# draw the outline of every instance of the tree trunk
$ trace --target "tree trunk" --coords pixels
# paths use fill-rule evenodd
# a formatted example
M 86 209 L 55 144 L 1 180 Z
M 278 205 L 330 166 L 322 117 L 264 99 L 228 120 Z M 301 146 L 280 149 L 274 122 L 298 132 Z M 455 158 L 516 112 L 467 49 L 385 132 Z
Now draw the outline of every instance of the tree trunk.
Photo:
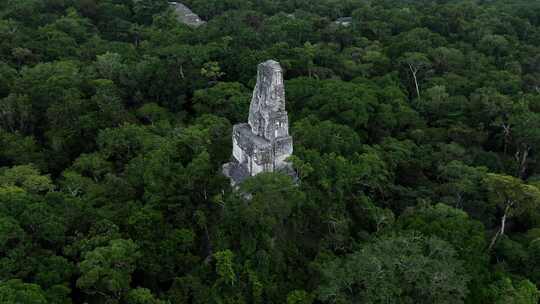
M 505 123 L 502 124 L 502 125 L 504 132 L 504 155 L 507 155 L 508 146 L 510 142 L 510 138 L 511 130 L 509 125 Z
M 409 67 L 411 71 L 412 75 L 414 79 L 415 85 L 417 96 L 419 99 L 420 97 L 420 93 L 419 86 L 417 78 L 417 75 L 418 69 L 412 68 L 414 67 L 410 64 L 409 63 Z
M 204 253 L 206 257 L 205 258 L 204 262 L 207 264 L 208 264 L 212 261 L 213 255 L 213 247 L 212 243 L 208 230 L 208 229 L 205 225 L 204 230 L 204 236 L 203 240 L 204 244 Z
M 180 74 L 182 79 L 185 79 L 185 77 L 183 69 L 183 65 L 181 63 L 180 68 Z
M 530 147 L 526 147 L 522 153 L 521 155 L 520 166 L 519 176 L 523 181 L 526 177 L 526 174 L 528 161 L 528 157 L 530 149 Z
M 505 230 L 508 214 L 513 204 L 513 202 L 507 202 L 503 216 L 501 219 L 501 225 L 499 229 L 492 239 L 487 251 L 491 251 L 497 242 L 499 237 L 505 234 Z
M 526 178 L 526 173 L 528 165 L 528 159 L 530 148 L 527 144 L 523 144 L 520 149 L 516 152 L 514 158 L 518 165 L 518 168 L 516 174 L 517 177 L 523 180 Z

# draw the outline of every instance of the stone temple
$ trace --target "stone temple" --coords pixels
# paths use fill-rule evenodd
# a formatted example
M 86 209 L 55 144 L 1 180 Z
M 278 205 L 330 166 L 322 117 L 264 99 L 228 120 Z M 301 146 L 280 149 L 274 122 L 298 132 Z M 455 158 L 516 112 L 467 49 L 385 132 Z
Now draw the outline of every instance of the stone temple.
M 259 64 L 256 86 L 254 90 L 249 112 L 248 123 L 234 124 L 232 138 L 233 144 L 232 161 L 223 166 L 223 173 L 231 179 L 231 183 L 234 187 L 250 176 L 254 176 L 262 172 L 282 171 L 288 174 L 293 174 L 292 166 L 286 160 L 293 153 L 293 141 L 288 130 L 288 115 L 285 108 L 285 94 L 282 68 L 278 62 L 270 60 Z
M 192 27 L 196 28 L 205 24 L 206 24 L 206 22 L 202 20 L 199 16 L 192 12 L 190 8 L 183 4 L 178 2 L 173 1 L 168 3 L 174 7 L 174 11 L 177 16 L 177 17 L 180 22 Z

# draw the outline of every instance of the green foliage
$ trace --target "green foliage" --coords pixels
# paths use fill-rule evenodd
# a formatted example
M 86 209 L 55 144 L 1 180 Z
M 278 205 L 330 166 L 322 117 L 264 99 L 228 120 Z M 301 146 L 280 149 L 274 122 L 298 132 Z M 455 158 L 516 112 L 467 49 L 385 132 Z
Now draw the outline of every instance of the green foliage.
M 360 139 L 357 133 L 353 130 L 345 125 L 334 123 L 330 121 L 319 122 L 315 117 L 311 116 L 304 119 L 297 121 L 293 127 L 292 132 L 293 136 L 298 139 L 295 143 L 307 148 L 316 150 L 322 153 L 337 153 L 341 155 L 350 155 L 360 150 Z
M 246 88 L 241 83 L 228 83 L 220 82 L 208 89 L 195 91 L 194 99 L 193 99 L 195 112 L 196 110 L 198 114 L 210 114 L 222 116 L 233 122 L 239 122 L 246 119 L 246 115 L 249 111 L 250 94 Z
M 540 6 L 536 1 L 334 0 L 181 0 L 207 23 L 195 29 L 181 23 L 172 5 L 166 0 L 0 0 L 0 303 L 196 303 L 291 303 L 537 303 L 540 280 L 540 152 Z M 246 121 L 258 63 L 270 59 L 278 60 L 283 67 L 294 154 L 290 160 L 297 172 L 298 181 L 277 172 L 249 178 L 234 192 L 220 167 L 231 159 L 231 126 Z
M 527 280 L 523 280 L 516 282 L 509 278 L 504 277 L 492 284 L 490 287 L 490 291 L 493 299 L 493 303 L 504 303 L 527 304 L 532 304 L 537 303 L 540 298 L 540 293 L 534 284 Z
M 156 304 L 167 303 L 156 299 L 152 294 L 150 290 L 145 288 L 138 288 L 130 290 L 126 297 L 126 303 L 131 304 Z
M 318 291 L 319 300 L 330 303 L 350 303 L 356 301 L 361 301 L 367 303 L 463 303 L 468 291 L 466 287 L 469 278 L 465 273 L 461 262 L 457 259 L 455 250 L 447 243 L 435 237 L 426 238 L 419 235 L 412 234 L 407 236 L 394 236 L 379 238 L 368 244 L 358 251 L 343 258 L 334 259 L 322 264 L 321 269 L 323 281 Z M 354 288 L 360 285 L 362 288 Z
M 114 299 L 119 300 L 130 289 L 131 275 L 135 268 L 135 264 L 138 258 L 137 246 L 130 240 L 119 239 L 115 240 L 111 240 L 107 246 L 99 247 L 85 253 L 81 262 L 78 266 L 81 273 L 80 277 L 77 281 L 77 286 L 89 294 L 97 294 L 106 298 L 103 300 Z
M 44 176 L 40 174 L 39 170 L 30 165 L 22 165 L 10 168 L 3 171 L 0 177 L 0 183 L 3 187 L 7 187 L 14 186 L 20 187 L 27 191 L 32 193 L 36 193 L 45 192 L 53 190 L 54 186 L 49 176 Z
M 287 297 L 287 304 L 309 304 L 313 303 L 313 297 L 303 290 L 295 290 L 290 293 Z
M 218 62 L 206 62 L 201 69 L 201 75 L 211 80 L 216 81 L 220 78 L 225 75 L 225 73 L 221 71 L 221 69 Z
M 2 303 L 11 304 L 19 303 L 24 304 L 43 304 L 47 303 L 43 290 L 38 285 L 34 284 L 30 284 L 24 283 L 20 280 L 8 280 L 0 283 L 0 299 Z
M 403 214 L 399 221 L 398 225 L 404 229 L 418 231 L 425 235 L 439 238 L 451 244 L 456 248 L 461 259 L 474 261 L 477 265 L 482 263 L 486 263 L 486 257 L 480 254 L 485 249 L 486 243 L 484 228 L 480 222 L 470 219 L 468 215 L 464 211 L 447 206 L 443 204 L 438 204 L 434 206 L 421 206 L 414 210 L 409 210 Z
M 540 189 L 532 185 L 525 184 L 520 180 L 514 177 L 503 175 L 488 173 L 484 182 L 489 192 L 490 192 L 488 196 L 490 202 L 502 209 L 506 208 L 508 216 L 518 216 L 525 213 L 537 210 L 540 206 Z
M 233 252 L 229 250 L 224 250 L 226 251 L 221 251 L 214 254 L 214 258 L 216 259 L 216 271 L 219 277 L 220 281 L 227 285 L 234 285 L 236 281 L 236 278 L 233 267 L 233 260 L 234 256 Z

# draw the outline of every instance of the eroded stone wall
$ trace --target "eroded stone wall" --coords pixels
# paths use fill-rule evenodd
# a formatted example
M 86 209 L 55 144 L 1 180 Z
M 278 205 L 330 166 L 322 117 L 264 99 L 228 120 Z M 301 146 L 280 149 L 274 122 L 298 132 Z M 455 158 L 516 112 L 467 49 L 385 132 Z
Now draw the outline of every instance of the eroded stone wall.
M 224 174 L 230 177 L 233 185 L 240 183 L 245 178 L 264 172 L 272 172 L 277 170 L 290 169 L 290 165 L 286 160 L 293 152 L 293 141 L 289 133 L 288 117 L 285 107 L 285 93 L 282 69 L 278 62 L 270 60 L 258 65 L 257 83 L 254 90 L 249 112 L 248 123 L 234 125 L 232 138 L 233 144 L 232 162 L 224 165 Z

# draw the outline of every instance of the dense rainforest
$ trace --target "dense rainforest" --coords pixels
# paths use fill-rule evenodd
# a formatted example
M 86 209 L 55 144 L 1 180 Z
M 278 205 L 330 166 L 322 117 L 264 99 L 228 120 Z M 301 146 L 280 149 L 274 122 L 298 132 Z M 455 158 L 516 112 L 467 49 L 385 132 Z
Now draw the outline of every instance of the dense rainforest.
M 208 23 L 195 29 L 181 23 L 166 0 L 1 0 L 0 9 L 0 303 L 34 304 L 53 303 L 202 304 L 435 303 L 538 304 L 540 275 L 540 0 L 184 0 L 185 4 Z M 258 62 L 277 59 L 285 70 L 287 104 L 295 150 L 292 159 L 299 181 L 278 173 L 262 173 L 242 183 L 240 191 L 233 191 L 220 166 L 231 158 L 231 125 L 246 120 Z

